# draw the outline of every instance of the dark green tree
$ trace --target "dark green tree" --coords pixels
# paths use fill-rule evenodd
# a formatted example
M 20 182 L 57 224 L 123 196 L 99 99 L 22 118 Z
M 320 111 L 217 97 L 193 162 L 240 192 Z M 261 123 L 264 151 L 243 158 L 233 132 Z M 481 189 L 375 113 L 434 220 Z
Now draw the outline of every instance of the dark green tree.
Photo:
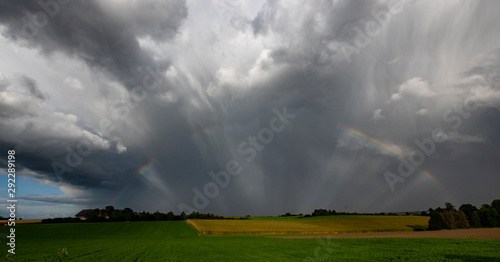
M 472 215 L 474 211 L 477 211 L 477 207 L 471 204 L 464 204 L 460 206 L 459 209 L 460 210 L 464 212 L 467 218 L 472 227 Z
M 118 222 L 125 221 L 125 217 L 122 211 L 123 210 L 114 210 L 112 214 L 109 216 L 109 220 L 113 222 Z
M 500 214 L 500 199 L 496 199 L 492 201 L 491 206 L 497 210 L 497 212 L 499 212 Z
M 444 218 L 442 213 L 438 212 L 432 212 L 430 213 L 429 226 L 429 230 L 433 230 L 450 229 L 450 225 L 445 222 Z
M 312 216 L 328 216 L 329 214 L 328 210 L 324 209 L 315 209 L 313 213 L 312 212 Z
M 498 225 L 497 220 L 498 215 L 499 215 L 496 209 L 491 206 L 487 204 L 484 204 L 479 211 L 479 215 L 481 222 L 482 226 L 487 227 L 494 227 Z
M 492 208 L 496 210 L 497 213 L 496 218 L 496 226 L 500 226 L 500 199 L 497 199 L 493 200 L 491 204 Z
M 127 214 L 134 213 L 132 209 L 127 207 L 128 208 L 124 208 L 122 212 L 123 214 Z
M 470 225 L 471 227 L 478 228 L 482 227 L 481 223 L 481 219 L 480 219 L 478 211 L 473 211 L 471 216 Z
M 108 216 L 112 216 L 115 210 L 114 206 L 106 206 L 105 209 L 105 215 Z
M 171 211 L 166 214 L 167 220 L 171 221 L 175 219 L 175 216 L 173 212 Z

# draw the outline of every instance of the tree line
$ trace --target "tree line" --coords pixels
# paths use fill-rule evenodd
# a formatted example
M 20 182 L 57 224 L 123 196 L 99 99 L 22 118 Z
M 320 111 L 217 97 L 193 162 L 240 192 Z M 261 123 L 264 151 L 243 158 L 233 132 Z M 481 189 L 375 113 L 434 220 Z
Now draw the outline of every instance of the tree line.
M 458 210 L 449 202 L 445 203 L 445 208 L 439 207 L 435 209 L 429 209 L 430 217 L 428 229 L 431 230 L 452 229 L 463 228 L 500 227 L 500 199 L 496 199 L 490 204 L 483 204 L 479 209 L 473 205 L 469 204 L 464 204 L 459 207 Z
M 297 218 L 303 218 L 319 216 L 325 216 L 346 215 L 379 215 L 383 216 L 388 215 L 393 216 L 397 216 L 400 214 L 394 213 L 387 213 L 383 212 L 377 213 L 364 213 L 352 212 L 354 213 L 348 212 L 338 212 L 334 210 L 320 209 L 316 209 L 310 214 L 297 214 L 287 213 L 279 216 L 282 217 L 297 216 Z M 427 212 L 423 211 L 423 212 L 419 213 L 419 215 L 427 215 Z M 406 211 L 406 215 L 410 215 L 410 213 Z
M 112 206 L 107 206 L 103 209 L 98 208 L 90 210 L 83 210 L 79 214 L 83 212 L 85 220 L 78 217 L 54 218 L 43 219 L 41 223 L 65 223 L 88 222 L 112 222 L 135 221 L 176 221 L 190 219 L 236 219 L 234 218 L 221 216 L 209 213 L 205 213 L 193 212 L 188 215 L 183 212 L 179 215 L 174 214 L 172 211 L 165 213 L 157 211 L 153 213 L 143 211 L 141 212 L 135 212 L 130 208 L 116 209 Z M 249 219 L 247 218 L 239 218 L 242 219 Z

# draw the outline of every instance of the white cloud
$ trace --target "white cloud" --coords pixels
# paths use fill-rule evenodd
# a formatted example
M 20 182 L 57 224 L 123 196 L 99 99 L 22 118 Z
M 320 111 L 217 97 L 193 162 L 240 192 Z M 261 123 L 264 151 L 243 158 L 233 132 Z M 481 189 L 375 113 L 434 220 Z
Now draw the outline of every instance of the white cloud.
M 371 120 L 372 120 L 376 122 L 378 122 L 379 120 L 386 119 L 384 118 L 386 117 L 381 114 L 382 110 L 383 109 L 376 109 L 373 113 Z
M 159 97 L 161 101 L 162 102 L 166 104 L 173 103 L 177 102 L 178 98 L 172 91 L 168 91 L 166 92 L 161 94 Z
M 389 65 L 393 65 L 392 64 L 398 63 L 400 58 L 398 57 L 397 57 L 392 60 L 386 63 Z
M 391 100 L 396 101 L 400 100 L 404 97 L 427 98 L 435 96 L 437 94 L 432 90 L 431 90 L 428 83 L 419 77 L 415 77 L 406 81 L 399 86 L 399 91 L 391 96 Z
M 83 86 L 80 80 L 77 79 L 72 77 L 68 77 L 64 79 L 64 82 L 68 87 L 79 90 L 83 90 Z
M 416 112 L 416 116 L 417 115 L 423 116 L 429 114 L 429 110 L 427 108 L 423 108 L 419 110 Z
M 116 150 L 118 154 L 121 154 L 127 151 L 127 147 L 125 146 L 120 142 L 118 142 L 116 146 Z
M 97 135 L 81 127 L 78 123 L 79 119 L 76 115 L 68 113 L 56 112 L 47 102 L 30 95 L 13 91 L 0 92 L 0 109 L 2 109 L 0 116 L 2 123 L 0 126 L 0 132 L 4 135 L 0 138 L 7 142 L 14 142 L 25 150 L 40 152 L 51 149 L 60 152 L 64 152 L 64 146 L 67 142 L 76 144 L 81 141 L 89 141 L 95 149 L 105 150 L 109 148 L 110 142 L 105 138 Z

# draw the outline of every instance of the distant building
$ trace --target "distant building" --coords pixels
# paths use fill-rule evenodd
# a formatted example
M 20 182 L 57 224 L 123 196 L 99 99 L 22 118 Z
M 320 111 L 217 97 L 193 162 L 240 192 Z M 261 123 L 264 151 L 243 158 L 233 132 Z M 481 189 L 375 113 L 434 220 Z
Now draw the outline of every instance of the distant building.
M 85 209 L 76 214 L 76 218 L 85 219 L 89 218 L 89 216 L 90 218 L 93 212 L 92 209 Z

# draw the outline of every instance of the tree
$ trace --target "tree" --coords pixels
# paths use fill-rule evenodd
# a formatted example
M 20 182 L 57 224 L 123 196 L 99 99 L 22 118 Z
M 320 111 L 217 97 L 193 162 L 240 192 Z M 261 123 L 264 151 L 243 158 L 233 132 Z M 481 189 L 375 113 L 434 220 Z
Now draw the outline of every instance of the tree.
M 115 210 L 114 206 L 106 206 L 105 209 L 105 215 L 108 216 L 112 216 Z
M 116 222 L 125 221 L 125 216 L 123 214 L 122 210 L 114 210 L 112 214 L 109 217 L 110 221 Z
M 454 209 L 454 204 L 453 206 L 450 202 L 446 202 L 445 204 L 446 208 L 446 210 L 450 210 L 453 211 Z
M 442 213 L 444 218 L 445 223 L 449 226 L 449 229 L 456 229 L 457 227 L 457 223 L 456 223 L 454 214 L 453 209 L 447 209 Z
M 127 207 L 128 208 L 124 208 L 122 212 L 123 214 L 127 214 L 134 213 L 132 209 Z
M 136 214 L 132 212 L 133 213 L 128 213 L 124 214 L 124 221 L 140 221 L 140 217 L 136 215 Z
M 456 225 L 457 228 L 470 228 L 470 225 L 465 214 L 462 210 L 458 210 L 460 211 L 454 213 Z
M 162 221 L 167 220 L 167 215 L 158 211 L 157 211 L 153 214 L 154 220 L 158 221 Z
M 313 213 L 312 212 L 312 216 L 328 216 L 329 214 L 328 210 L 324 209 L 315 209 Z
M 464 204 L 459 207 L 459 210 L 464 212 L 467 218 L 472 227 L 472 216 L 474 211 L 477 211 L 477 207 L 471 204 Z
M 497 212 L 499 212 L 500 214 L 500 199 L 496 199 L 492 201 L 491 206 L 497 210 Z
M 471 216 L 470 225 L 471 227 L 478 228 L 482 227 L 480 218 L 478 212 L 479 211 L 473 211 Z
M 484 204 L 479 211 L 479 215 L 481 222 L 482 226 L 487 227 L 494 227 L 498 225 L 497 222 L 497 218 L 499 215 L 496 209 L 491 206 L 487 204 Z
M 171 221 L 174 220 L 175 216 L 173 212 L 171 211 L 167 213 L 166 216 L 167 220 Z
M 438 212 L 431 212 L 430 215 L 429 224 L 428 228 L 430 229 L 428 230 L 433 230 L 450 229 L 450 226 L 445 221 L 442 213 Z
M 92 212 L 91 216 L 95 216 L 96 217 L 101 216 L 101 210 L 97 208 L 95 209 L 93 209 Z
M 140 213 L 140 220 L 143 221 L 154 221 L 155 219 L 153 215 L 148 212 L 142 211 L 144 212 Z
M 496 210 L 497 213 L 496 218 L 496 225 L 499 226 L 500 226 L 500 199 L 496 199 L 494 200 L 493 200 L 491 204 L 492 208 Z

